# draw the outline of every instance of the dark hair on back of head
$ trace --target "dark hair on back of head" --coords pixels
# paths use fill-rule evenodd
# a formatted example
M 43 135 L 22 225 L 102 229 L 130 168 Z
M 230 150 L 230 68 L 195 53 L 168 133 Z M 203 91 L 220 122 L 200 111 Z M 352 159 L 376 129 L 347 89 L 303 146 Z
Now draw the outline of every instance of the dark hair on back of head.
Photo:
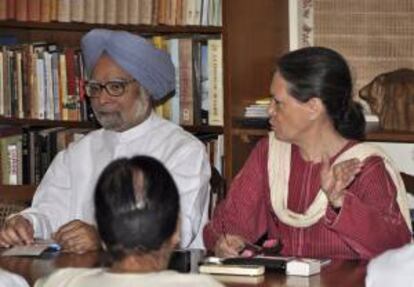
M 99 233 L 109 252 L 115 260 L 119 260 L 130 250 L 138 250 L 143 253 L 160 249 L 163 243 L 174 235 L 177 225 L 179 210 L 179 197 L 176 185 L 171 175 L 161 162 L 148 156 L 136 156 L 130 159 L 122 158 L 114 161 L 105 168 L 99 178 L 95 190 L 95 214 Z
M 277 70 L 288 84 L 289 93 L 299 101 L 305 102 L 314 97 L 320 98 L 324 105 L 330 118 L 336 130 L 344 137 L 350 139 L 363 139 L 365 132 L 365 119 L 362 110 L 362 105 L 352 100 L 352 79 L 349 67 L 346 61 L 340 54 L 333 50 L 322 47 L 307 47 L 287 53 L 277 61 L 276 72 Z

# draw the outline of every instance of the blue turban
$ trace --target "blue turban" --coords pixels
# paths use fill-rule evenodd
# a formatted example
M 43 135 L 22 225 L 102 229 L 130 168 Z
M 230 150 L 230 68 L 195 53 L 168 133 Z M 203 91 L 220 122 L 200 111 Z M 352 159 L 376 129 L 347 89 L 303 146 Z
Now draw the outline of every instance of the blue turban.
M 145 39 L 137 35 L 123 31 L 115 31 L 103 29 L 93 29 L 84 36 L 81 41 L 81 45 L 85 66 L 88 74 L 91 74 L 98 60 L 104 52 L 107 54 L 118 64 L 144 87 L 151 95 L 154 99 L 159 100 L 175 89 L 175 70 L 169 55 L 165 52 L 156 48 Z

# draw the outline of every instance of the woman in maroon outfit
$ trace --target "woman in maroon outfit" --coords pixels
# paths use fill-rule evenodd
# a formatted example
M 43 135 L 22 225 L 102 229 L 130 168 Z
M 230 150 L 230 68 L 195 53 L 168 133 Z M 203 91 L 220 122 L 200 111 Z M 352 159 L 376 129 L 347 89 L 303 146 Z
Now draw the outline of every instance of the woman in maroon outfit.
M 398 173 L 386 155 L 371 145 L 359 142 L 364 136 L 365 122 L 361 106 L 352 100 L 352 81 L 348 65 L 341 55 L 330 49 L 318 47 L 310 47 L 291 52 L 279 59 L 270 89 L 273 98 L 268 110 L 272 132 L 258 143 L 232 184 L 226 198 L 216 209 L 212 219 L 204 228 L 204 240 L 207 248 L 222 257 L 236 256 L 248 242 L 253 243 L 265 236 L 269 239 L 277 239 L 283 244 L 282 255 L 308 257 L 323 257 L 356 259 L 363 258 L 368 259 L 388 249 L 401 246 L 410 241 L 411 231 L 406 205 L 405 190 Z

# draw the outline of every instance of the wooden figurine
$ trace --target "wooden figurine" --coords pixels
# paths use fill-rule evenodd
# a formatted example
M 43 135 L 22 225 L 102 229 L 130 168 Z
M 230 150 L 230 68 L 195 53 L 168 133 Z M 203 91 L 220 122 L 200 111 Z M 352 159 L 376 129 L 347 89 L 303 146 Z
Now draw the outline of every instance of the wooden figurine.
M 404 68 L 378 75 L 373 81 L 360 90 L 359 95 L 361 98 L 367 101 L 371 108 L 372 112 L 378 116 L 380 120 L 380 127 L 384 130 L 406 131 L 410 131 L 414 132 L 414 70 Z

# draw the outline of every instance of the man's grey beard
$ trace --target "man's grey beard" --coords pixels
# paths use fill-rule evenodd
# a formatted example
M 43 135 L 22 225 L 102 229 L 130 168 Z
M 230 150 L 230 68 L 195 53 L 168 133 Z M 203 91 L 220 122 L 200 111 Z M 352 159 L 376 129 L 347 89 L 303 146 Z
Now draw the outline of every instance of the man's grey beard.
M 127 122 L 122 116 L 122 112 L 97 112 L 94 110 L 95 115 L 98 121 L 104 129 L 115 131 L 124 131 L 137 125 L 141 123 L 149 116 L 150 112 L 148 109 L 151 109 L 151 105 L 147 98 L 140 98 L 135 101 L 135 116 L 131 122 Z
M 123 120 L 120 112 L 106 113 L 96 113 L 95 111 L 95 115 L 97 119 L 97 120 L 104 129 L 117 131 L 123 126 L 124 122 L 124 120 Z

